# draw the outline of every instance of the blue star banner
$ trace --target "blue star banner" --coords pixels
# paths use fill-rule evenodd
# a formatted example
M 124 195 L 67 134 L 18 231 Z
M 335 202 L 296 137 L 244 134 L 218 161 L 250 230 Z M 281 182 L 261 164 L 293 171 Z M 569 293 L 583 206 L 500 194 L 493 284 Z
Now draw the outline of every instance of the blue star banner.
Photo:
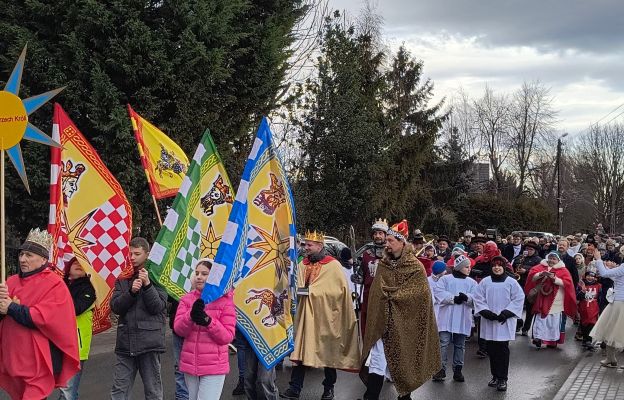
M 292 316 L 296 269 L 296 238 L 294 201 L 284 168 L 273 142 L 273 136 L 267 119 L 263 117 L 243 173 L 229 218 L 202 296 L 207 303 L 215 300 L 235 288 L 234 297 L 237 313 L 237 325 L 254 349 L 259 359 L 266 368 L 271 368 L 292 351 L 294 346 Z

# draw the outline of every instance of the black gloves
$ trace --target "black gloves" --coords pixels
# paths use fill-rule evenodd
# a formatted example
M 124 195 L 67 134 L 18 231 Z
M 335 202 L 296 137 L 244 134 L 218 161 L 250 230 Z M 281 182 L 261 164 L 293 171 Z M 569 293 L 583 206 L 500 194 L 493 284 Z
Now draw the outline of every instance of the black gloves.
M 203 300 L 199 297 L 193 304 L 190 315 L 192 321 L 198 325 L 203 326 L 208 326 L 212 319 L 208 316 L 204 310 L 205 304 Z
M 467 301 L 468 299 L 467 295 L 461 292 L 456 296 L 454 298 L 454 303 L 457 304 L 461 304 Z
M 506 321 L 508 319 L 515 316 L 515 314 L 514 313 L 510 311 L 505 309 L 506 310 L 501 311 L 497 319 L 502 324 L 504 324 Z
M 480 310 L 480 315 L 484 318 L 488 319 L 493 321 L 498 319 L 498 315 L 489 310 L 482 310 L 481 312 Z

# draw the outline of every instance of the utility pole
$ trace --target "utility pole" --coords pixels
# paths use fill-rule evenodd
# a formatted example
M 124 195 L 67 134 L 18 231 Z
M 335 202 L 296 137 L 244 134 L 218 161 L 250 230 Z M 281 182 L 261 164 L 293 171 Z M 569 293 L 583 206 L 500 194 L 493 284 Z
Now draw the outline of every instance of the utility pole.
M 569 133 L 565 133 L 558 138 L 557 146 L 556 161 L 557 183 L 557 211 L 559 231 L 559 235 L 563 235 L 563 210 L 561 206 L 561 163 L 562 143 L 561 139 L 565 137 Z

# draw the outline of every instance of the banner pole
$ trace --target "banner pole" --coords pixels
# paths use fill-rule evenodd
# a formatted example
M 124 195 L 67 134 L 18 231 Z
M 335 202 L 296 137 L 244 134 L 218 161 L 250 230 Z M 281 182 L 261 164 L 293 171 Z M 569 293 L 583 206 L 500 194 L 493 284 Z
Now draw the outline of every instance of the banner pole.
M 151 195 L 153 202 L 153 203 L 160 226 L 162 227 L 163 223 L 159 210 L 155 196 L 153 194 Z
M 1 274 L 0 281 L 3 285 L 6 280 L 6 250 L 5 243 L 6 239 L 5 230 L 6 223 L 5 216 L 5 175 L 4 166 L 5 152 L 3 148 L 0 152 L 0 217 L 1 221 L 0 234 L 1 238 L 0 242 L 1 264 Z

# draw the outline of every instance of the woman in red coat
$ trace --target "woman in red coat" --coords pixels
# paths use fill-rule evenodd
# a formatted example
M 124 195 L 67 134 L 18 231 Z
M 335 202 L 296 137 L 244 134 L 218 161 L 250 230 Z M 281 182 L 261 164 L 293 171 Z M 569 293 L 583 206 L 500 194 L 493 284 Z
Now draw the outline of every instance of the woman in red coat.
M 541 263 L 530 270 L 525 287 L 525 292 L 528 297 L 534 287 L 538 292 L 533 307 L 534 316 L 532 332 L 533 342 L 538 349 L 544 344 L 551 348 L 564 343 L 565 337 L 566 316 L 575 318 L 577 311 L 575 288 L 571 276 L 557 252 L 551 252 Z

